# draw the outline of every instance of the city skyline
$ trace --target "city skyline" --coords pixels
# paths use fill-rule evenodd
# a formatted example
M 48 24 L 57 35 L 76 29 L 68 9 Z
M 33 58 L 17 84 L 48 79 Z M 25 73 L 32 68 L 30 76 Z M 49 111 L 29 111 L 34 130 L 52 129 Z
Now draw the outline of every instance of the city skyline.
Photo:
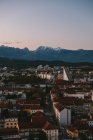
M 59 47 L 66 49 L 88 49 L 92 50 L 93 48 L 93 1 L 91 0 L 52 0 L 38 0 L 40 1 L 32 0 L 4 0 L 0 0 L 0 45 L 4 45 L 9 46 L 23 48 L 28 47 L 30 50 L 34 50 L 40 46 Z

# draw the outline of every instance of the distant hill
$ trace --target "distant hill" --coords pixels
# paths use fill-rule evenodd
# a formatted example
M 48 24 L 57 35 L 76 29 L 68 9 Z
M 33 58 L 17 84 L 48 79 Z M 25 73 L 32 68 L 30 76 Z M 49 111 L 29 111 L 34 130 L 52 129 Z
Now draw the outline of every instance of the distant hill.
M 41 60 L 37 61 L 25 60 L 20 60 L 16 59 L 18 60 L 14 59 L 4 58 L 0 58 L 0 67 L 5 67 L 5 66 L 9 68 L 16 68 L 20 69 L 21 68 L 36 67 L 39 65 L 44 65 L 42 66 L 48 65 L 53 67 L 54 66 L 70 66 L 81 67 L 83 66 L 88 67 L 86 66 L 92 67 L 93 70 L 93 63 L 85 62 L 74 63 L 70 63 L 62 61 L 39 61 Z
M 27 48 L 22 49 L 10 47 L 2 45 L 1 47 L 0 45 L 0 57 L 5 58 L 13 59 L 24 60 L 30 60 L 34 61 L 38 60 L 39 62 L 41 60 L 46 61 L 59 61 L 72 62 L 76 63 L 77 62 L 88 62 L 93 63 L 93 50 L 82 50 L 84 49 L 76 50 L 68 50 L 60 48 L 54 48 L 41 46 L 35 50 L 33 51 L 31 51 Z

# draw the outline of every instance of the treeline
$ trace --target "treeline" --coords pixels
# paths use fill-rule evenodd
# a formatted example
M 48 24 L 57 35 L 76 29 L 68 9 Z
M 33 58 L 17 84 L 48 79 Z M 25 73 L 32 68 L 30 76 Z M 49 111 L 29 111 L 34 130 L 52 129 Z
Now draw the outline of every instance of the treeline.
M 37 83 L 37 85 L 41 83 L 41 84 L 45 83 L 45 80 L 38 77 L 34 75 L 31 75 L 30 77 L 24 76 L 20 76 L 22 75 L 18 76 L 8 77 L 9 78 L 4 80 L 4 82 L 7 84 L 11 82 L 17 84 L 27 84 L 36 85 Z
M 93 66 L 93 63 L 84 62 L 74 63 L 67 62 L 61 61 L 45 61 L 41 60 L 43 61 L 38 61 L 37 59 L 37 61 L 23 60 L 17 60 L 5 58 L 0 58 L 0 66 L 3 67 L 5 66 L 11 68 L 24 68 L 33 67 L 37 67 L 39 65 L 44 65 L 42 66 L 47 65 L 48 65 L 52 67 L 55 66 Z

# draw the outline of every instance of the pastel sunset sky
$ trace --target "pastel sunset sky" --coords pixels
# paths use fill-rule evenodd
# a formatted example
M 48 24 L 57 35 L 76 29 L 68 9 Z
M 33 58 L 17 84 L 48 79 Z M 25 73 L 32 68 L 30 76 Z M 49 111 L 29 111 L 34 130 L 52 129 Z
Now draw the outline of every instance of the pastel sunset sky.
M 31 50 L 33 50 L 42 45 L 43 46 L 57 47 L 61 47 L 65 49 L 89 49 L 93 50 L 93 0 L 0 0 L 0 45 L 4 45 L 9 46 L 22 48 L 27 47 Z

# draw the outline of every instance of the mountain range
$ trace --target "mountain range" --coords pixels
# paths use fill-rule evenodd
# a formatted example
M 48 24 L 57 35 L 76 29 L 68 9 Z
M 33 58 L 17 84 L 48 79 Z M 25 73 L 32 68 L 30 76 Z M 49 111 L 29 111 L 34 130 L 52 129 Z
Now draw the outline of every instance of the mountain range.
M 85 50 L 81 49 L 77 50 L 69 50 L 60 48 L 56 48 L 41 46 L 36 49 L 37 50 L 32 51 L 27 48 L 22 49 L 18 48 L 10 47 L 2 45 L 0 47 L 0 57 L 12 59 L 26 60 L 30 60 L 34 61 L 38 60 L 51 61 L 58 61 L 73 62 L 91 62 L 92 64 L 93 60 L 93 50 Z

